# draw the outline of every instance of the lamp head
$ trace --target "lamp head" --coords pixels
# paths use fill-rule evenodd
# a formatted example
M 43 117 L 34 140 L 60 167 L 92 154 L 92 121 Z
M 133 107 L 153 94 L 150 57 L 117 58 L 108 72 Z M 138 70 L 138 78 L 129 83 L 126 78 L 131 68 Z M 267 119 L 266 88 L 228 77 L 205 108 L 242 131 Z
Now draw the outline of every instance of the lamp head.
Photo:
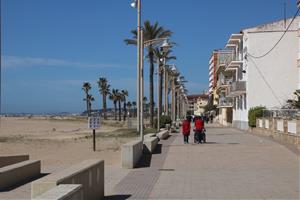
M 174 65 L 172 65 L 170 69 L 171 71 L 176 72 L 177 70 L 176 66 Z
M 135 0 L 129 5 L 133 8 L 137 8 L 137 0 Z
M 166 39 L 166 41 L 165 39 L 163 43 L 160 48 L 160 49 L 163 53 L 167 53 L 168 51 L 172 46 L 168 41 L 168 39 Z

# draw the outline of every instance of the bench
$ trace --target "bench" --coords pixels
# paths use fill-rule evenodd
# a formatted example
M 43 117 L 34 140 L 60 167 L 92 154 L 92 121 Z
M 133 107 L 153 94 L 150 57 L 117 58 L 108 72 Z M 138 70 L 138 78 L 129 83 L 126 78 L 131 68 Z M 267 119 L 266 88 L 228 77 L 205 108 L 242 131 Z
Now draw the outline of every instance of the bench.
M 33 199 L 34 200 L 84 200 L 83 197 L 83 192 L 82 185 L 78 184 L 61 184 L 49 190 L 38 197 Z
M 142 141 L 138 141 L 140 140 L 136 141 L 133 141 L 122 145 L 121 155 L 122 163 L 122 167 L 124 168 L 131 169 L 135 167 L 142 155 L 143 146 Z
M 31 187 L 31 198 L 35 198 L 39 196 L 45 192 L 61 184 L 81 184 L 83 191 L 83 199 L 94 200 L 104 199 L 104 160 L 92 159 L 90 160 L 86 160 L 78 164 L 72 166 L 64 170 L 57 173 L 51 174 L 36 181 L 32 182 Z
M 144 140 L 144 153 L 148 154 L 152 154 L 155 150 L 159 140 L 158 141 L 158 137 L 154 136 L 156 137 L 146 137 Z
M 0 168 L 10 165 L 18 163 L 24 161 L 29 160 L 29 155 L 11 155 L 7 156 L 0 156 Z
M 0 168 L 0 190 L 3 190 L 13 186 L 23 181 L 25 181 L 29 179 L 34 178 L 40 175 L 41 167 L 41 162 L 38 160 L 26 160 L 28 161 L 24 161 L 14 164 L 10 165 Z
M 157 137 L 160 139 L 167 139 L 169 136 L 169 131 L 167 130 L 162 130 L 164 131 L 159 131 L 161 132 L 157 133 Z

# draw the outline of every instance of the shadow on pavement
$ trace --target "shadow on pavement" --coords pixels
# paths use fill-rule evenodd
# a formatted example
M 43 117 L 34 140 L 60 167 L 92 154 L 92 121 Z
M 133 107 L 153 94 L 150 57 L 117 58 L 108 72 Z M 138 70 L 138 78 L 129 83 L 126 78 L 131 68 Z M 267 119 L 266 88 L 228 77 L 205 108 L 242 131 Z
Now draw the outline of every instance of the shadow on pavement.
M 161 154 L 162 152 L 162 144 L 157 144 L 156 148 L 154 152 L 151 154 Z
M 41 173 L 40 175 L 29 179 L 27 179 L 23 181 L 21 181 L 14 185 L 3 189 L 0 189 L 0 192 L 8 192 L 13 190 L 24 185 L 34 181 L 43 177 L 47 175 L 49 175 L 49 173 Z
M 152 154 L 160 154 L 162 153 L 162 144 L 157 144 L 157 145 L 153 153 L 151 154 L 152 153 L 143 153 L 143 154 L 136 167 L 134 168 L 146 168 L 150 167 L 152 158 Z
M 108 200 L 125 200 L 131 197 L 131 195 L 110 195 L 112 196 L 107 196 L 103 199 Z
M 151 154 L 143 154 L 136 166 L 135 168 L 145 168 L 150 167 L 152 156 Z

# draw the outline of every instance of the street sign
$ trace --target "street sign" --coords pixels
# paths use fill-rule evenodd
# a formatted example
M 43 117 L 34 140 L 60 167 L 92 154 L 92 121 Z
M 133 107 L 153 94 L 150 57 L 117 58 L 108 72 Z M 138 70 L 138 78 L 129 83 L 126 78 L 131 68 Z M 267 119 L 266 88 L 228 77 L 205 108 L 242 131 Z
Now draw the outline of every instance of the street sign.
M 88 120 L 88 124 L 89 128 L 94 130 L 100 128 L 100 117 L 89 117 Z

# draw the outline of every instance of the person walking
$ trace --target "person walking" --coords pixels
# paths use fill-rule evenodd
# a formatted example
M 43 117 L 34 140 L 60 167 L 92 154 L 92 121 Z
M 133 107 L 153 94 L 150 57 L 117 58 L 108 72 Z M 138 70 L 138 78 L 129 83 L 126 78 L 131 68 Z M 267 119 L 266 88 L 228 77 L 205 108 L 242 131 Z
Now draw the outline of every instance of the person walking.
M 184 139 L 184 143 L 187 144 L 189 143 L 190 127 L 190 120 L 189 122 L 188 118 L 184 120 L 183 119 L 182 126 L 182 131 Z
M 204 127 L 204 122 L 202 118 L 201 117 L 197 117 L 194 122 L 194 126 L 195 138 L 195 142 L 200 143 L 202 143 L 202 139 L 204 143 L 205 141 L 206 143 L 206 137 L 203 135 L 205 134 L 204 131 L 205 130 Z

